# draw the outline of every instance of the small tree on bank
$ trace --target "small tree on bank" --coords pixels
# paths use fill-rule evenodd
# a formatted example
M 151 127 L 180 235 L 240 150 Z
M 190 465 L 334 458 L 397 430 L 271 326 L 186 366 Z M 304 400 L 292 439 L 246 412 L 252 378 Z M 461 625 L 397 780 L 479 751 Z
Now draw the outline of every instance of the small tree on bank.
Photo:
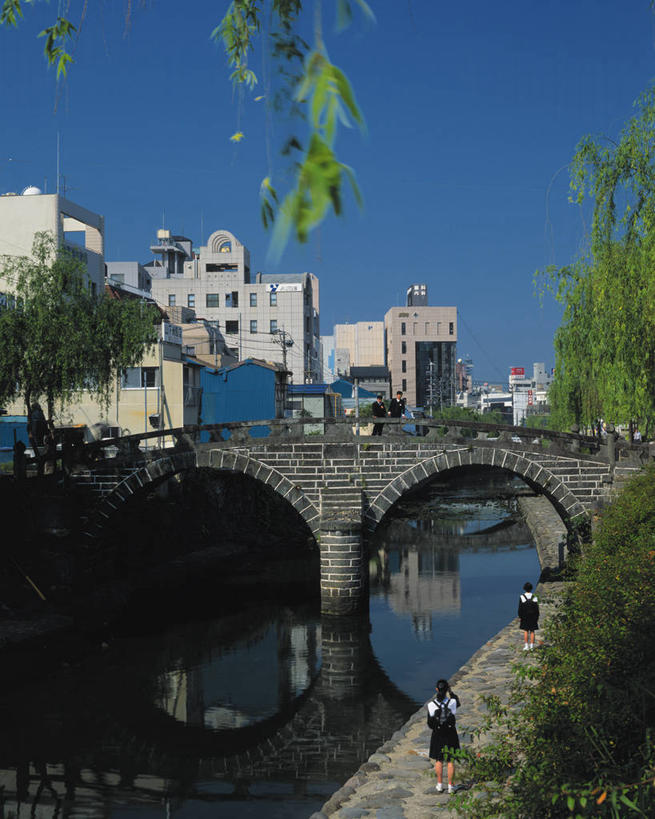
M 69 405 L 80 391 L 89 390 L 101 402 L 107 400 L 118 375 L 125 368 L 137 365 L 157 337 L 155 308 L 135 300 L 121 301 L 93 293 L 89 287 L 84 263 L 68 252 L 57 248 L 53 235 L 46 233 L 36 233 L 31 257 L 3 257 L 0 263 L 0 273 L 11 285 L 12 293 L 5 308 L 0 309 L 0 403 L 23 398 L 27 410 L 30 439 L 33 447 L 43 442 L 35 438 L 36 427 L 35 408 L 43 402 L 46 424 L 52 430 L 55 407 Z

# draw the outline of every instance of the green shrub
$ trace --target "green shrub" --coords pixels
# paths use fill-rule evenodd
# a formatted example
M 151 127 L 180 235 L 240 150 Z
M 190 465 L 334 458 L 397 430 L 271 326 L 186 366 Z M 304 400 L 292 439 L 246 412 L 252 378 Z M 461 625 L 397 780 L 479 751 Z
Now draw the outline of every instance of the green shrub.
M 521 704 L 520 712 L 496 707 L 494 721 L 504 723 L 501 739 L 469 760 L 474 779 L 508 783 L 504 789 L 495 784 L 496 799 L 468 801 L 463 813 L 471 817 L 655 816 L 655 746 L 651 732 L 655 724 L 655 468 L 650 467 L 635 477 L 603 515 L 593 539 L 575 559 L 576 579 L 567 590 L 563 606 L 546 631 L 548 645 L 541 650 L 536 665 L 518 665 L 512 705 Z

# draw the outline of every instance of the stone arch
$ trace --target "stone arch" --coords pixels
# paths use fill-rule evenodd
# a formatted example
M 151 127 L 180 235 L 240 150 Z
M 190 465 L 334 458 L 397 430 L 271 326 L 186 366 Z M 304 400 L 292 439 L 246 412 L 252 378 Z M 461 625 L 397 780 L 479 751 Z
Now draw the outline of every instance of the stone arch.
M 315 538 L 318 532 L 320 517 L 314 505 L 308 500 L 303 491 L 275 469 L 245 455 L 236 453 L 228 449 L 214 449 L 209 454 L 209 463 L 198 464 L 196 451 L 175 453 L 152 462 L 139 469 L 123 480 L 102 500 L 89 520 L 85 534 L 91 538 L 97 537 L 105 527 L 107 523 L 129 499 L 150 485 L 157 484 L 177 474 L 200 466 L 221 471 L 228 471 L 244 474 L 271 487 L 275 493 L 288 502 L 305 522 Z
M 467 466 L 486 466 L 500 468 L 514 473 L 546 496 L 554 506 L 568 529 L 576 519 L 585 514 L 585 508 L 558 477 L 540 464 L 520 454 L 504 449 L 472 447 L 444 452 L 419 462 L 394 478 L 373 500 L 364 516 L 364 527 L 369 533 L 373 532 L 391 506 L 404 494 L 409 490 L 424 484 L 435 474 Z

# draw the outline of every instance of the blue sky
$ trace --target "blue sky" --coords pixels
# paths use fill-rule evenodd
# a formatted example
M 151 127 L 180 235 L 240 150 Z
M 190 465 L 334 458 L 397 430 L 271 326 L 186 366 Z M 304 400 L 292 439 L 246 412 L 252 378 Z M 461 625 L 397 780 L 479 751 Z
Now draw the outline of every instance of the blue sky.
M 580 138 L 588 132 L 616 137 L 655 73 L 655 18 L 647 0 L 479 0 L 457 3 L 434 0 L 369 0 L 378 21 L 370 26 L 359 19 L 343 34 L 332 31 L 332 2 L 323 2 L 329 55 L 350 77 L 366 119 L 368 132 L 342 131 L 337 146 L 340 158 L 354 168 L 366 203 L 362 213 L 349 196 L 344 219 L 330 218 L 305 246 L 289 245 L 279 264 L 266 262 L 269 237 L 259 219 L 258 184 L 271 168 L 278 175 L 286 168 L 275 152 L 288 131 L 288 122 L 267 126 L 265 102 L 251 99 L 265 91 L 261 86 L 238 104 L 233 95 L 223 54 L 208 37 L 226 3 L 149 0 L 134 13 L 127 33 L 121 3 L 90 3 L 68 81 L 57 86 L 53 71 L 46 68 L 36 34 L 53 19 L 56 3 L 29 8 L 19 31 L 0 31 L 0 111 L 0 193 L 33 184 L 55 189 L 57 131 L 61 136 L 63 173 L 70 198 L 106 217 L 106 259 L 147 261 L 154 232 L 162 225 L 191 236 L 197 245 L 217 228 L 229 228 L 250 248 L 253 271 L 315 273 L 321 280 L 321 331 L 327 335 L 335 322 L 381 319 L 390 306 L 402 304 L 408 284 L 427 281 L 431 304 L 457 305 L 460 312 L 458 355 L 472 354 L 476 379 L 506 380 L 509 365 L 553 364 L 552 340 L 560 310 L 549 300 L 541 308 L 534 294 L 533 274 L 538 267 L 569 262 L 584 241 L 584 220 L 578 208 L 568 203 L 567 165 Z M 239 127 L 246 136 L 237 147 L 228 140 Z M 71 17 L 79 15 L 83 3 L 71 0 Z M 252 66 L 261 74 L 261 56 L 256 55 Z

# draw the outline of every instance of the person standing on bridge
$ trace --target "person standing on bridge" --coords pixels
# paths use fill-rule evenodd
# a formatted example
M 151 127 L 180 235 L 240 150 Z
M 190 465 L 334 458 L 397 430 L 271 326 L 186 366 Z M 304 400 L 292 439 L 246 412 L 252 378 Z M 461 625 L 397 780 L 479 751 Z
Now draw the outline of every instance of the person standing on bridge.
M 375 418 L 385 418 L 387 414 L 382 395 L 378 393 L 376 400 L 372 405 L 372 413 Z M 382 436 L 383 424 L 374 424 L 372 432 L 373 436 Z
M 530 582 L 526 582 L 523 587 L 524 591 L 520 596 L 518 610 L 518 615 L 520 619 L 520 628 L 524 633 L 524 651 L 533 650 L 534 648 L 535 631 L 538 629 L 539 611 L 538 599 L 532 592 L 533 587 Z
M 405 417 L 406 401 L 403 397 L 402 391 L 398 390 L 395 397 L 390 402 L 388 415 L 392 418 L 400 419 L 401 417 Z
M 436 697 L 427 703 L 428 716 L 427 723 L 432 730 L 432 734 L 430 744 L 429 757 L 435 761 L 435 772 L 437 779 L 436 791 L 440 793 L 443 789 L 443 763 L 445 757 L 447 764 L 448 794 L 454 793 L 454 761 L 450 758 L 452 753 L 460 747 L 455 718 L 457 708 L 460 704 L 459 699 L 452 691 L 447 680 L 441 679 L 436 682 Z

